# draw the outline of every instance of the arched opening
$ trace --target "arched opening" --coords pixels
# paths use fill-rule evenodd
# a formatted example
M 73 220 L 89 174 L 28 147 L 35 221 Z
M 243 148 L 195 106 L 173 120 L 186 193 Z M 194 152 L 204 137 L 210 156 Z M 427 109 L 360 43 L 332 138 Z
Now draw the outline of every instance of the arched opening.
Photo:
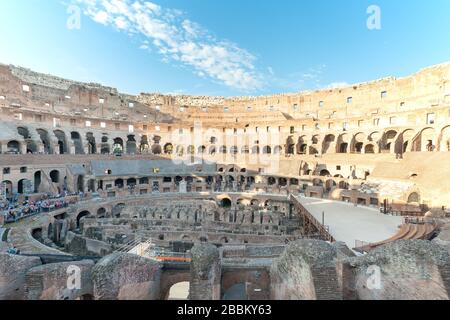
M 55 130 L 54 133 L 58 141 L 58 148 L 59 154 L 67 154 L 69 151 L 67 147 L 67 143 L 65 134 L 63 131 L 59 130 Z
M 97 211 L 97 217 L 100 218 L 105 218 L 106 216 L 106 209 L 102 207 L 103 208 L 99 208 Z
M 122 203 L 115 205 L 112 209 L 112 216 L 116 218 L 119 218 L 123 209 L 125 208 L 125 204 L 123 203 Z
M 135 187 L 137 183 L 136 179 L 134 178 L 131 178 L 127 179 L 127 186 L 130 187 Z
M 115 154 L 122 154 L 123 152 L 123 140 L 120 138 L 116 138 L 114 139 L 113 152 Z
M 374 149 L 374 145 L 373 144 L 369 144 L 364 147 L 364 152 L 367 154 L 373 154 L 375 153 Z
M 80 221 L 83 217 L 91 215 L 89 211 L 83 211 L 81 212 L 77 215 L 76 221 L 77 229 L 81 228 L 80 227 Z
M 265 146 L 263 149 L 263 154 L 269 154 L 273 153 L 271 151 L 271 147 L 269 146 Z
M 148 152 L 150 149 L 149 145 L 148 136 L 146 135 L 142 135 L 141 140 L 139 146 L 139 152 L 142 153 L 148 153 Z
M 339 146 L 339 153 L 347 153 L 348 145 L 348 143 L 344 142 L 345 143 L 341 143 Z
M 166 145 L 165 143 L 163 150 L 164 148 L 164 153 L 169 155 L 173 153 L 173 145 L 171 143 L 167 143 Z
M 135 136 L 133 135 L 128 135 L 127 137 L 126 150 L 127 154 L 136 154 L 137 147 L 136 144 Z
M 184 154 L 184 147 L 180 145 L 176 147 L 176 154 L 179 156 L 183 156 Z
M 257 144 L 256 146 L 253 146 L 252 149 L 252 154 L 259 154 L 260 152 L 260 148 Z
M 50 177 L 52 182 L 55 183 L 59 183 L 60 175 L 58 170 L 52 170 L 50 173 Z
M 420 203 L 420 197 L 418 193 L 416 192 L 411 193 L 408 197 L 408 198 L 407 202 L 410 203 Z
M 280 146 L 275 146 L 274 151 L 273 149 L 273 154 L 278 155 L 282 153 L 282 147 Z
M 89 179 L 88 182 L 88 192 L 95 192 L 96 190 L 95 185 L 95 181 L 96 183 L 95 179 Z
M 24 179 L 20 179 L 18 183 L 18 193 L 21 194 L 28 194 L 32 193 L 32 184 L 30 180 Z
M 199 147 L 198 150 L 198 154 L 204 154 L 206 151 L 206 146 L 203 145 Z
M 226 154 L 227 152 L 227 147 L 226 146 L 222 146 L 221 145 L 220 150 L 219 152 L 223 154 Z
M 212 155 L 216 154 L 216 147 L 215 146 L 211 146 L 209 150 L 209 154 Z
M 93 133 L 87 133 L 86 137 L 88 145 L 88 154 L 96 154 L 97 152 L 95 137 L 94 138 Z
M 7 144 L 7 153 L 16 154 L 20 154 L 20 143 L 18 141 L 12 140 L 14 141 L 9 141 Z
M 323 141 L 322 148 L 322 153 L 324 154 L 328 152 L 332 147 L 335 141 L 335 135 L 331 134 L 327 134 L 329 135 L 326 135 Z
M 239 150 L 237 146 L 233 146 L 230 150 L 230 153 L 234 155 L 238 154 Z
M 250 153 L 249 146 L 243 146 L 241 149 L 241 153 L 244 154 L 248 154 Z
M 189 145 L 187 148 L 187 154 L 192 155 L 196 154 L 195 153 L 195 146 L 193 145 Z
M 272 177 L 268 177 L 268 185 L 269 185 L 271 186 L 276 184 L 276 178 Z
M 8 199 L 12 196 L 13 192 L 13 185 L 11 181 L 7 180 L 3 181 L 2 180 L 3 191 L 7 199 L 8 197 Z
M 44 147 L 44 153 L 49 154 L 53 153 L 52 152 L 52 149 L 48 133 L 46 130 L 40 129 L 38 129 L 36 130 L 40 137 Z
M 39 188 L 41 184 L 41 171 L 36 171 L 34 175 L 34 192 L 37 193 L 39 192 Z
M 84 192 L 84 177 L 83 175 L 79 175 L 77 179 L 77 191 L 80 192 Z
M 77 132 L 71 132 L 71 140 L 72 140 L 75 147 L 75 154 L 84 154 L 84 151 L 82 143 L 80 134 Z
M 124 180 L 122 179 L 116 179 L 115 182 L 115 187 L 121 189 L 124 187 Z
M 173 285 L 171 287 L 169 291 L 168 300 L 189 300 L 189 297 L 190 283 L 186 281 L 184 282 L 180 282 Z
M 329 171 L 325 169 L 322 169 L 320 172 L 320 176 L 331 177 L 331 175 Z
M 230 208 L 232 204 L 231 199 L 227 198 L 223 198 L 220 203 L 221 207 L 226 208 Z

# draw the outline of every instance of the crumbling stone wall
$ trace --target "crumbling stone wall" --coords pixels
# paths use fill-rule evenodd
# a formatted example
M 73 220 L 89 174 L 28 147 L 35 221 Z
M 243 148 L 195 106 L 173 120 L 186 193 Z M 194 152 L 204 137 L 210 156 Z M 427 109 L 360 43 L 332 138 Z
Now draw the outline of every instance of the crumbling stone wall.
M 450 279 L 450 255 L 447 249 L 430 241 L 416 240 L 400 240 L 380 247 L 361 257 L 349 258 L 344 265 L 344 272 L 349 291 L 345 293 L 346 298 L 350 298 L 366 300 L 424 300 L 449 299 Z
M 342 293 L 339 286 L 336 264 L 337 252 L 335 247 L 323 241 L 315 240 L 299 240 L 289 244 L 283 254 L 272 265 L 270 273 L 272 281 L 271 298 L 277 300 L 331 300 L 342 299 Z
M 95 300 L 157 300 L 160 295 L 159 288 L 160 290 L 161 270 L 160 265 L 157 261 L 131 254 L 125 253 L 113 253 L 99 261 L 92 270 L 92 277 L 94 288 L 94 296 Z
M 0 300 L 23 300 L 25 297 L 25 273 L 31 268 L 35 266 L 41 265 L 41 260 L 37 257 L 27 257 L 0 253 Z
M 29 270 L 26 275 L 26 295 L 28 300 L 71 300 L 82 299 L 82 297 L 87 295 L 92 296 L 93 292 L 93 288 L 91 278 L 91 271 L 95 262 L 88 260 L 84 261 L 53 263 L 35 267 Z
M 219 250 L 216 246 L 209 244 L 198 244 L 193 247 L 191 251 L 192 258 L 191 267 L 191 275 L 190 294 L 189 296 L 191 300 L 220 300 L 221 265 L 221 259 Z

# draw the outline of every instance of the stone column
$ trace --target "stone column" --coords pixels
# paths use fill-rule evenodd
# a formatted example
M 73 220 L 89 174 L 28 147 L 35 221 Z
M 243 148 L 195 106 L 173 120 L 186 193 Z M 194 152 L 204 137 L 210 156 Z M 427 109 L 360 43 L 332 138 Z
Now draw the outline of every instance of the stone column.
M 219 249 L 215 246 L 211 244 L 198 244 L 193 247 L 191 251 L 192 258 L 191 267 L 191 282 L 189 300 L 220 300 L 221 286 L 221 259 Z

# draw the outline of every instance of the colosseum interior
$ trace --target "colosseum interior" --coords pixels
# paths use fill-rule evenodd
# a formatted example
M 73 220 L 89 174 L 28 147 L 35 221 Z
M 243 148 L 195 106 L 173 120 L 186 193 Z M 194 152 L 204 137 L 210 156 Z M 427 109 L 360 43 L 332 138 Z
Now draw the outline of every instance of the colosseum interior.
M 176 96 L 144 93 L 134 96 L 94 83 L 80 83 L 10 65 L 0 65 L 0 205 L 0 300 L 153 300 L 176 299 L 207 300 L 325 300 L 449 299 L 450 293 L 450 79 L 450 62 L 425 68 L 405 78 L 391 77 L 334 89 L 259 97 Z

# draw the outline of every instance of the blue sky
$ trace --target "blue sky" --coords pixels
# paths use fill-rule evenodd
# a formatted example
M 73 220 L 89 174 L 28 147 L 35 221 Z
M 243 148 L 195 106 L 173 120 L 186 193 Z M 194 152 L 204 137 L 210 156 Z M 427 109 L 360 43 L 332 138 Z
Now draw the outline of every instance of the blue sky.
M 151 92 L 210 95 L 258 95 L 316 89 L 340 84 L 361 82 L 388 76 L 406 76 L 425 66 L 450 61 L 450 0 L 410 1 L 376 0 L 318 0 L 312 1 L 288 0 L 155 0 L 151 2 L 140 0 L 21 0 L 7 1 L 0 1 L 0 62 L 13 64 L 75 80 L 95 82 L 116 87 L 123 92 L 130 93 Z M 366 23 L 369 16 L 366 8 L 375 4 L 381 9 L 381 30 L 368 30 Z M 75 15 L 68 12 L 70 4 L 81 10 L 80 28 L 67 28 L 68 21 L 73 24 Z

